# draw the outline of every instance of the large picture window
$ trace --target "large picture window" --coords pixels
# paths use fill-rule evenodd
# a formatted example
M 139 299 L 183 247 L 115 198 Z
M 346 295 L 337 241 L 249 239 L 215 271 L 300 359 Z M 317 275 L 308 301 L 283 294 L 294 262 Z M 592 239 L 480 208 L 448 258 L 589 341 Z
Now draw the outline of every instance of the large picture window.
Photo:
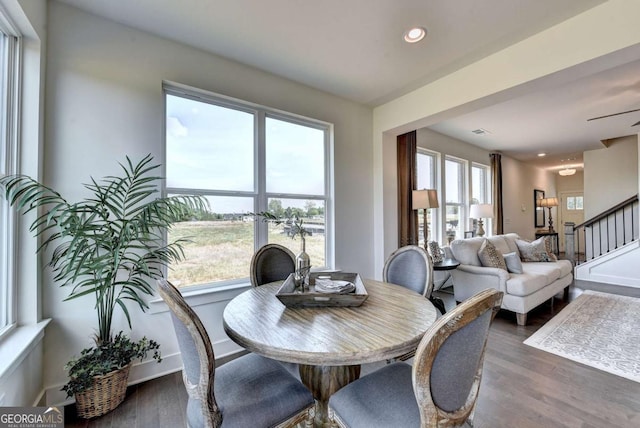
M 19 77 L 19 42 L 18 33 L 4 16 L 0 16 L 0 164 L 0 176 L 17 173 L 17 152 L 18 142 L 17 133 L 19 116 L 18 109 Z M 0 338 L 14 327 L 16 322 L 16 302 L 15 261 L 13 256 L 15 252 L 15 212 L 4 199 L 0 197 Z
M 171 281 L 179 287 L 206 284 L 221 284 L 247 281 L 249 274 L 251 255 L 265 243 L 278 243 L 286 246 L 296 253 L 300 251 L 300 241 L 291 239 L 285 227 L 254 219 L 249 213 L 268 211 L 280 217 L 296 215 L 303 219 L 305 227 L 311 232 L 305 243 L 313 268 L 328 267 L 333 243 L 330 231 L 332 223 L 331 212 L 330 124 L 272 110 L 267 108 L 201 91 L 167 84 L 165 88 L 166 122 L 166 191 L 170 194 L 197 194 L 205 196 L 210 204 L 210 212 L 203 218 L 189 219 L 176 225 L 169 233 L 168 240 L 189 236 L 191 242 L 185 247 L 187 260 L 171 267 L 168 274 Z

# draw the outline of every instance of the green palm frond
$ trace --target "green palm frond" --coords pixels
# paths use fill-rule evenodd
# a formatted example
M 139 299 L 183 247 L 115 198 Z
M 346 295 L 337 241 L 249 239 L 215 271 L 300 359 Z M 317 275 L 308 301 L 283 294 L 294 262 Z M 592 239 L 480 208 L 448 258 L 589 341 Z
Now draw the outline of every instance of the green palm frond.
M 133 301 L 144 311 L 148 307 L 142 296 L 154 293 L 150 281 L 163 277 L 164 267 L 184 258 L 183 246 L 187 241 L 164 242 L 165 231 L 174 223 L 199 213 L 206 213 L 209 208 L 207 200 L 200 196 L 181 196 L 159 197 L 158 184 L 162 178 L 154 174 L 160 165 L 154 164 L 152 156 L 148 155 L 135 164 L 128 156 L 120 166 L 122 174 L 118 176 L 107 176 L 100 180 L 91 179 L 84 187 L 90 192 L 90 196 L 76 203 L 69 203 L 56 191 L 26 176 L 8 176 L 0 178 L 0 186 L 5 190 L 5 198 L 22 213 L 37 210 L 37 215 L 30 227 L 35 236 L 43 238 L 38 252 L 55 244 L 49 263 L 54 274 L 55 281 L 72 289 L 65 301 L 93 294 L 99 319 L 98 340 L 103 341 L 111 337 L 111 322 L 116 305 L 120 306 L 130 326 L 131 320 L 125 301 Z

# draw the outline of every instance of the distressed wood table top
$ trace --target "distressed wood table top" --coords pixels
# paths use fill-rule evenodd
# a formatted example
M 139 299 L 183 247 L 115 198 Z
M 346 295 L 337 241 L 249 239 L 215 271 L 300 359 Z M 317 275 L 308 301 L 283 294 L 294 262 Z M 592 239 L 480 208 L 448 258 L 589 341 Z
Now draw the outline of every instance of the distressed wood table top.
M 363 279 L 369 297 L 360 307 L 286 308 L 275 296 L 281 283 L 275 283 L 253 288 L 237 296 L 226 306 L 223 317 L 225 330 L 231 339 L 248 350 L 277 360 L 308 365 L 354 365 L 384 360 L 404 354 L 416 348 L 423 335 L 436 318 L 436 309 L 426 298 L 408 289 L 392 284 Z

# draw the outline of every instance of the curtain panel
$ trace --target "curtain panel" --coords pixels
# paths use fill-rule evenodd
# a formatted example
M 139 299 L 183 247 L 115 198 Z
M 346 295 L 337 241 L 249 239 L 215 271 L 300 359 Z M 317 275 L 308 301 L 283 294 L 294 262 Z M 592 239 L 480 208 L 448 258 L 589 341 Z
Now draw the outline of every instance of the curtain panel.
M 503 210 L 502 187 L 502 178 L 501 155 L 500 153 L 491 153 L 490 155 L 491 165 L 492 180 L 494 215 L 494 225 L 495 229 L 494 234 L 503 234 Z
M 398 234 L 399 232 L 398 246 L 417 245 L 418 241 L 418 217 L 412 206 L 412 192 L 416 186 L 416 165 L 417 143 L 416 131 L 397 136 L 397 165 L 398 187 Z

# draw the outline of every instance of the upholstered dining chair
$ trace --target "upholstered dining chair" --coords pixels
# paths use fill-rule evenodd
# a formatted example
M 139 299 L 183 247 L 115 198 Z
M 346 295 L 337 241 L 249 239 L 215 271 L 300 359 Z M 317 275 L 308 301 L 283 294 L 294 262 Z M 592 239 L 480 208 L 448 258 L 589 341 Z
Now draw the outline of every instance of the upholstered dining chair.
M 256 287 L 263 284 L 286 279 L 289 275 L 295 271 L 295 257 L 292 251 L 282 245 L 276 244 L 266 244 L 259 249 L 252 257 L 250 267 L 250 279 L 252 286 Z
M 427 297 L 429 297 L 433 288 L 433 283 L 432 279 L 433 271 L 433 267 L 431 259 L 426 251 L 421 247 L 414 245 L 409 245 L 398 248 L 390 255 L 385 262 L 383 270 L 383 281 L 392 283 L 403 286 Z
M 183 380 L 189 397 L 187 405 L 187 423 L 190 428 L 213 428 L 276 427 L 292 427 L 304 422 L 306 427 L 311 427 L 314 415 L 314 400 L 310 391 L 281 365 L 276 361 L 251 353 L 235 359 L 216 368 L 214 352 L 208 335 L 199 317 L 185 301 L 180 292 L 166 280 L 158 281 L 160 294 L 170 309 L 183 363 Z
M 482 375 L 486 343 L 490 325 L 502 301 L 503 293 L 493 289 L 487 289 L 468 299 L 437 320 L 424 335 L 417 349 L 412 366 L 403 362 L 388 365 L 351 383 L 338 391 L 329 399 L 329 413 L 335 424 L 341 427 L 362 427 L 371 428 L 382 427 L 415 428 L 462 426 L 471 426 Z

